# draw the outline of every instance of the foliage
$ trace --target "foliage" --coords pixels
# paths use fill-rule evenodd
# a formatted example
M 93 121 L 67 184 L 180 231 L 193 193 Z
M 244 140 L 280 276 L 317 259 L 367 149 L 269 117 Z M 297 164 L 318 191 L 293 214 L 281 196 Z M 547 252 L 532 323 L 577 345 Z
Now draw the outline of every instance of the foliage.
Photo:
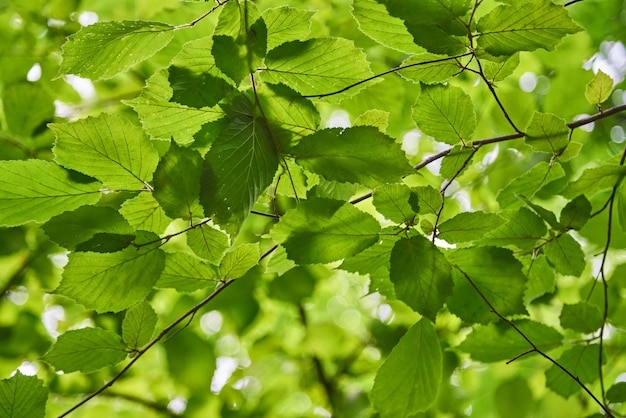
M 0 417 L 107 416 L 270 417 L 625 416 L 625 262 L 626 204 L 624 130 L 624 68 L 601 63 L 602 50 L 623 47 L 625 4 L 595 1 L 425 0 L 204 1 L 0 1 L 0 287 Z

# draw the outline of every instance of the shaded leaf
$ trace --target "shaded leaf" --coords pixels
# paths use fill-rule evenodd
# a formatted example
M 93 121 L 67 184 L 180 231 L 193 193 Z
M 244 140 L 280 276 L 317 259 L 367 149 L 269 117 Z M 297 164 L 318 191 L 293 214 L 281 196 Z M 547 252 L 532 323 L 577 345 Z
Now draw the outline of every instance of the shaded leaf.
M 67 331 L 59 336 L 57 340 L 43 358 L 57 370 L 67 373 L 78 371 L 85 373 L 93 372 L 102 368 L 116 364 L 125 359 L 127 355 L 126 347 L 119 335 L 107 330 L 99 328 L 84 328 L 80 329 Z
M 308 36 L 310 29 L 313 16 L 316 12 L 305 10 L 301 10 L 286 6 L 268 9 L 263 12 L 262 16 L 267 28 L 267 49 L 270 50 L 279 45 L 295 39 L 302 40 Z
M 542 219 L 525 207 L 522 207 L 512 214 L 506 223 L 485 235 L 485 242 L 491 244 L 505 246 L 511 245 L 523 249 L 532 249 L 536 245 L 538 240 L 544 237 L 547 232 L 546 226 Z
M 440 174 L 443 178 L 450 179 L 463 173 L 467 168 L 470 165 L 468 161 L 475 153 L 474 149 L 460 145 L 456 145 L 442 160 L 440 170 Z
M 613 403 L 622 402 L 620 403 L 626 402 L 626 382 L 617 382 L 611 386 L 608 390 L 606 394 L 608 400 Z
M 594 344 L 588 345 L 576 345 L 564 352 L 557 360 L 560 364 L 574 375 L 583 383 L 587 384 L 592 383 L 598 379 L 598 367 L 599 345 Z M 566 398 L 577 393 L 582 390 L 578 383 L 554 364 L 546 373 L 546 386 L 558 394 Z
M 562 178 L 565 174 L 561 164 L 555 162 L 550 165 L 548 162 L 542 161 L 520 176 L 514 179 L 503 189 L 498 193 L 497 200 L 501 208 L 512 208 L 522 206 L 522 201 L 518 199 L 518 195 L 522 195 L 531 200 L 537 192 L 544 186 L 557 179 Z
M 149 342 L 153 335 L 157 324 L 157 314 L 148 302 L 144 300 L 131 308 L 127 311 L 122 324 L 122 336 L 125 343 L 130 347 L 135 349 L 140 348 Z
M 535 150 L 559 155 L 568 145 L 569 141 L 569 129 L 566 124 L 565 120 L 555 115 L 551 114 L 535 112 L 531 121 L 526 130 L 525 137 L 525 142 Z
M 416 208 L 409 202 L 418 200 L 417 195 L 407 186 L 403 184 L 389 184 L 378 187 L 373 194 L 373 203 L 377 211 L 390 220 L 397 223 L 410 223 L 416 215 Z
M 111 21 L 109 22 L 101 22 L 81 28 L 78 32 L 70 36 L 63 46 L 63 60 L 59 71 L 63 74 L 74 74 L 95 80 L 109 78 L 150 57 L 163 48 L 171 41 L 174 35 L 174 27 L 164 23 L 143 21 Z
M 407 417 L 427 409 L 435 400 L 442 378 L 442 357 L 441 348 L 434 328 L 431 322 L 425 319 L 421 319 L 407 331 L 394 348 L 377 372 L 372 391 L 370 395 L 373 405 L 382 417 Z
M 391 255 L 391 261 L 390 278 L 394 285 L 396 296 L 420 314 L 434 321 L 437 313 L 447 299 L 452 293 L 453 282 L 451 276 L 451 268 L 445 256 L 432 243 L 422 236 L 415 236 L 408 239 L 401 239 L 394 245 Z
M 0 380 L 0 416 L 4 417 L 19 418 L 26 418 L 41 417 L 45 416 L 46 403 L 48 396 L 48 389 L 44 387 L 44 382 L 35 376 L 25 376 L 18 371 L 11 378 Z
M 612 165 L 607 165 L 586 169 L 577 179 L 569 184 L 561 193 L 565 198 L 573 198 L 583 193 L 587 196 L 591 196 L 603 190 L 616 186 L 626 173 L 626 166 Z
M 561 312 L 560 319 L 561 326 L 565 328 L 584 333 L 591 333 L 599 329 L 603 324 L 602 314 L 597 306 L 589 303 L 590 302 L 581 302 L 574 304 L 564 304 Z
M 543 247 L 543 251 L 549 261 L 559 273 L 566 275 L 579 276 L 583 271 L 586 264 L 585 259 L 585 255 L 581 248 L 580 244 L 568 234 L 564 234 L 553 240 Z
M 17 226 L 31 221 L 44 222 L 57 215 L 69 210 L 73 210 L 84 205 L 95 204 L 100 198 L 101 183 L 97 182 L 76 182 L 72 173 L 50 162 L 40 160 L 16 161 L 0 161 L 0 214 L 0 226 Z
M 499 216 L 493 213 L 477 212 L 463 212 L 448 220 L 441 223 L 438 228 L 438 238 L 442 239 L 450 243 L 455 243 L 471 241 L 480 239 L 484 237 L 486 233 L 493 231 L 503 224 L 503 219 Z
M 3 110 L 8 132 L 21 136 L 31 136 L 47 121 L 51 121 L 54 116 L 55 108 L 53 101 L 53 97 L 46 91 L 39 86 L 32 83 L 16 83 L 5 87 L 1 97 L 3 104 Z

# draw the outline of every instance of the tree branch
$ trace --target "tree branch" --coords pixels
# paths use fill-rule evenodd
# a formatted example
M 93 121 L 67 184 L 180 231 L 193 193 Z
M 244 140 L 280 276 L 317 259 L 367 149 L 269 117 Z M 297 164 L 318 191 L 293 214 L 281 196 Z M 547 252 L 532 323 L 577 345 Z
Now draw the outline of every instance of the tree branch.
M 194 26 L 205 18 L 211 14 L 220 7 L 226 4 L 230 0 L 216 0 L 217 5 L 213 7 L 208 11 L 199 17 L 188 23 L 179 25 L 175 27 L 174 26 L 174 30 L 177 30 L 185 28 L 189 28 Z

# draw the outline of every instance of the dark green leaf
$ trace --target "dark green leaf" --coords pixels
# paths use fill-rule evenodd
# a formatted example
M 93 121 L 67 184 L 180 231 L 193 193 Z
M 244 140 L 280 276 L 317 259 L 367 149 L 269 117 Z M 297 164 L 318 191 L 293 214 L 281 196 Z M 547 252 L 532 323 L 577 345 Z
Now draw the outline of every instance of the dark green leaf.
M 434 321 L 438 311 L 442 307 L 448 296 L 452 294 L 453 283 L 451 276 L 451 268 L 446 258 L 434 244 L 422 236 L 415 236 L 408 239 L 401 239 L 394 245 L 391 255 L 391 261 L 390 278 L 394 285 L 397 297 L 422 315 Z
M 28 161 L 0 161 L 0 214 L 0 226 L 17 226 L 30 221 L 44 222 L 57 215 L 69 210 L 73 210 L 84 205 L 95 204 L 100 198 L 101 183 L 97 182 L 91 182 L 87 183 L 74 181 L 72 173 L 52 163 L 41 160 L 30 160 Z
M 599 329 L 603 324 L 602 315 L 598 307 L 587 302 L 581 302 L 574 304 L 564 304 L 560 316 L 560 322 L 562 327 L 585 333 L 591 333 Z
M 26 376 L 17 371 L 11 378 L 0 380 L 0 416 L 14 418 L 28 418 L 41 417 L 45 416 L 46 402 L 48 395 L 48 389 L 44 387 L 43 381 L 34 376 Z
M 437 213 L 442 203 L 442 197 L 440 192 L 431 186 L 422 186 L 414 188 L 414 190 L 417 194 L 418 198 L 419 212 L 420 214 Z
M 564 352 L 557 360 L 560 364 L 575 376 L 583 383 L 587 384 L 592 383 L 598 379 L 598 366 L 599 344 L 592 344 L 590 345 L 577 345 Z M 554 364 L 546 373 L 546 386 L 563 397 L 568 398 L 582 390 L 580 385 L 573 379 Z
M 592 208 L 590 202 L 583 194 L 568 202 L 561 212 L 560 217 L 560 222 L 565 228 L 578 230 L 582 228 L 590 218 Z
M 313 16 L 316 12 L 305 10 L 301 10 L 285 6 L 265 10 L 262 15 L 264 21 L 267 27 L 267 47 L 268 51 L 279 45 L 295 39 L 302 40 L 308 36 L 310 29 Z
M 224 77 L 220 77 L 208 72 L 195 73 L 187 67 L 171 66 L 169 69 L 169 75 L 168 79 L 172 89 L 172 94 L 171 101 L 185 106 L 189 106 L 195 108 L 210 107 L 215 105 L 223 98 L 227 96 L 232 90 L 231 86 Z
M 556 218 L 556 215 L 552 212 L 546 209 L 539 205 L 532 202 L 528 199 L 522 195 L 518 195 L 518 199 L 519 198 L 539 216 L 553 228 L 557 230 L 563 230 L 564 226 L 559 223 Z
M 496 390 L 494 395 L 496 407 L 500 417 L 515 418 L 526 418 L 531 415 L 534 404 L 533 394 L 529 386 L 528 379 L 518 376 L 499 385 Z
M 300 266 L 296 266 L 272 281 L 269 285 L 269 293 L 270 297 L 280 300 L 296 304 L 300 304 L 304 298 L 308 297 L 313 293 L 316 281 L 314 276 L 307 267 Z
M 149 342 L 153 335 L 157 322 L 157 314 L 147 301 L 142 301 L 127 311 L 122 324 L 122 336 L 125 343 L 130 347 L 135 349 L 140 348 Z
M 174 35 L 174 27 L 164 23 L 141 21 L 127 21 L 119 22 L 112 21 L 108 22 L 100 22 L 93 25 L 84 27 L 69 38 L 63 46 L 63 60 L 59 71 L 63 74 L 74 74 L 95 80 L 110 78 L 119 73 L 128 69 L 135 64 L 150 57 L 163 48 L 171 41 Z
M 154 175 L 154 189 L 153 196 L 163 209 L 166 215 L 171 218 L 181 218 L 189 220 L 203 216 L 203 210 L 199 203 L 200 187 L 203 160 L 198 152 L 189 148 L 183 148 L 172 142 L 168 151 L 160 160 Z
M 434 327 L 430 321 L 423 319 L 410 328 L 397 344 L 377 372 L 372 391 L 370 395 L 374 406 L 383 418 L 402 417 L 407 417 L 426 410 L 435 400 L 442 378 L 442 357 L 441 348 Z
M 33 135 L 40 126 L 53 118 L 55 109 L 52 97 L 49 92 L 45 91 L 41 87 L 31 83 L 17 83 L 6 87 L 2 95 L 3 109 L 8 131 L 19 136 L 28 136 Z
M 610 402 L 615 403 L 619 402 L 621 403 L 626 402 L 626 382 L 617 382 L 611 386 L 608 390 L 606 394 L 607 398 Z
M 107 366 L 114 365 L 125 359 L 127 355 L 126 347 L 119 335 L 107 330 L 96 328 L 84 328 L 76 330 L 70 330 L 59 336 L 56 342 L 43 358 L 57 370 L 67 373 L 78 371 L 85 373 L 93 372 Z
M 373 188 L 383 183 L 390 183 L 399 182 L 403 176 L 409 174 L 412 170 L 399 144 L 390 137 L 382 133 L 376 128 L 363 126 L 345 129 L 335 128 L 321 130 L 314 134 L 303 138 L 297 146 L 292 151 L 298 163 L 308 170 L 317 173 L 329 180 L 353 183 L 362 183 Z

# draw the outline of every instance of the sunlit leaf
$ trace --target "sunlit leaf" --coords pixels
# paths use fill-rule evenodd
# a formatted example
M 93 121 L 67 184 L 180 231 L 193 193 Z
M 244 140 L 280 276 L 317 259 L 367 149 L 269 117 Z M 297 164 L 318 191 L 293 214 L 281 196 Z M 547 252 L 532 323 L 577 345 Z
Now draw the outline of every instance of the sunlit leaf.
M 559 163 L 554 163 L 550 164 L 544 161 L 542 161 L 520 176 L 514 179 L 503 189 L 499 193 L 497 197 L 498 202 L 503 209 L 507 208 L 511 209 L 523 205 L 523 201 L 517 195 L 522 195 L 531 200 L 535 194 L 544 186 L 557 179 L 563 177 L 565 173 L 562 167 Z
M 535 150 L 554 154 L 558 154 L 564 150 L 568 145 L 569 129 L 566 124 L 565 120 L 555 115 L 543 113 L 535 112 L 531 121 L 526 130 L 526 143 Z
M 490 244 L 503 246 L 512 245 L 524 249 L 528 249 L 533 248 L 536 244 L 547 232 L 547 227 L 541 218 L 525 207 L 522 207 L 508 218 L 508 222 L 504 223 L 499 227 L 485 234 L 485 242 Z
M 418 203 L 418 198 L 414 191 L 405 185 L 401 184 L 392 184 L 382 186 L 376 189 L 373 195 L 373 203 L 377 210 L 388 219 L 399 224 L 411 222 L 419 210 Z
M 219 273 L 220 279 L 224 280 L 238 278 L 242 276 L 253 267 L 258 264 L 260 255 L 258 243 L 251 243 L 247 244 L 240 244 L 228 250 L 222 259 L 219 266 Z
M 195 228 L 186 233 L 187 243 L 192 250 L 196 255 L 212 264 L 218 264 L 229 245 L 229 240 L 227 235 L 221 231 L 209 225 L 203 225 L 203 226 Z
M 298 9 L 287 6 L 282 6 L 265 10 L 262 15 L 264 21 L 267 27 L 267 49 L 270 50 L 279 45 L 295 39 L 302 40 L 308 36 L 311 26 L 312 18 L 315 13 L 311 11 Z
M 214 287 L 218 279 L 217 274 L 214 268 L 191 254 L 180 252 L 166 253 L 164 270 L 155 285 L 158 288 L 173 288 L 181 292 L 192 292 L 200 289 L 204 289 Z
M 420 53 L 412 56 L 403 61 L 401 65 L 404 68 L 398 73 L 404 78 L 416 82 L 420 82 L 428 84 L 444 82 L 460 71 L 460 69 L 456 61 L 446 56 L 427 53 Z
M 120 210 L 120 212 L 133 228 L 137 230 L 143 230 L 158 233 L 162 233 L 172 220 L 167 217 L 163 209 L 150 193 L 145 192 L 132 199 L 125 201 Z
M 452 218 L 441 223 L 438 228 L 438 237 L 450 243 L 455 243 L 481 239 L 485 234 L 498 228 L 503 223 L 503 219 L 499 216 L 493 213 L 477 212 L 465 212 L 459 214 Z
M 601 70 L 598 71 L 590 82 L 586 85 L 585 95 L 586 99 L 592 104 L 600 104 L 606 101 L 610 96 L 613 89 L 613 79 L 606 74 Z
M 626 166 L 612 165 L 603 165 L 598 167 L 586 169 L 577 179 L 569 184 L 561 193 L 564 197 L 571 198 L 584 194 L 590 197 L 596 193 L 609 188 L 616 186 L 626 173 Z

